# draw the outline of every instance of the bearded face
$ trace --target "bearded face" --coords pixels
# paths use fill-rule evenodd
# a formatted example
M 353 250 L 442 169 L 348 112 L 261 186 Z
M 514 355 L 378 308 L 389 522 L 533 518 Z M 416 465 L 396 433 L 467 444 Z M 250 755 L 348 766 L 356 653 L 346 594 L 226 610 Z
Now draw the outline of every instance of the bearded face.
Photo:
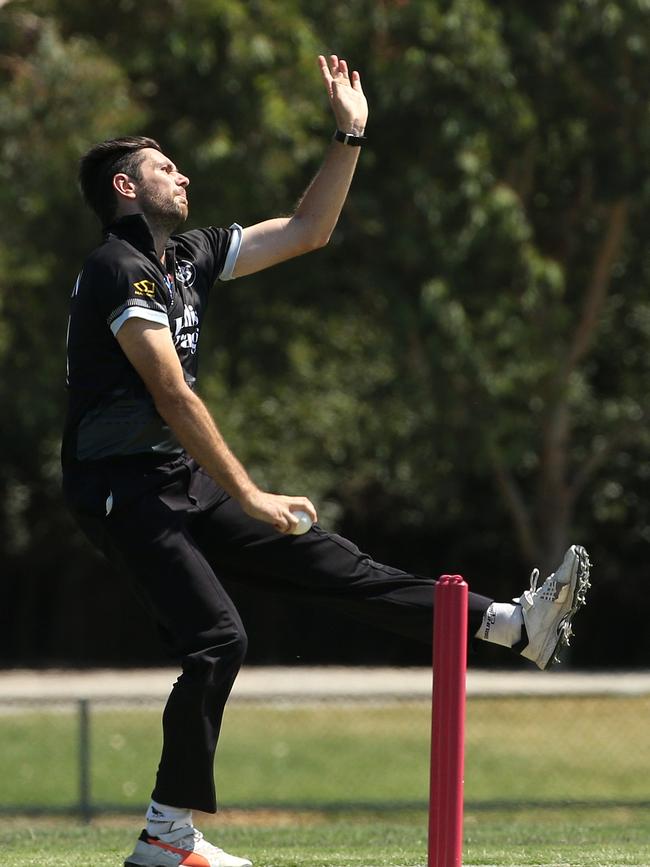
M 153 149 L 145 149 L 143 159 L 139 167 L 139 176 L 137 180 L 137 201 L 143 213 L 150 223 L 170 234 L 187 219 L 188 209 L 187 187 L 190 180 L 177 170 L 176 166 L 163 154 Z
M 175 230 L 184 223 L 188 215 L 188 201 L 184 191 L 180 192 L 161 188 L 153 184 L 149 184 L 140 188 L 138 197 L 143 213 L 151 223 L 154 223 L 171 234 Z

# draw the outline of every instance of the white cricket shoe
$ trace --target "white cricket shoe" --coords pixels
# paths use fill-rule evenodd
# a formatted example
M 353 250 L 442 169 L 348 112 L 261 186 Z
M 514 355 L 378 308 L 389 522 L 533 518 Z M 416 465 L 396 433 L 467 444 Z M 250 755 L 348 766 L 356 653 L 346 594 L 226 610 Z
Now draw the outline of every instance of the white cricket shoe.
M 124 863 L 124 867 L 253 867 L 250 860 L 234 856 L 211 844 L 204 839 L 203 834 L 189 824 L 154 837 L 143 829 L 133 852 Z
M 541 669 L 546 669 L 559 659 L 555 656 L 563 646 L 568 646 L 572 634 L 571 621 L 577 610 L 585 603 L 587 590 L 591 586 L 588 579 L 591 565 L 586 550 L 580 546 L 573 545 L 568 550 L 560 567 L 538 587 L 539 569 L 534 569 L 531 575 L 531 587 L 520 598 L 512 600 L 522 605 L 525 633 L 522 637 L 529 642 L 520 654 L 533 661 Z

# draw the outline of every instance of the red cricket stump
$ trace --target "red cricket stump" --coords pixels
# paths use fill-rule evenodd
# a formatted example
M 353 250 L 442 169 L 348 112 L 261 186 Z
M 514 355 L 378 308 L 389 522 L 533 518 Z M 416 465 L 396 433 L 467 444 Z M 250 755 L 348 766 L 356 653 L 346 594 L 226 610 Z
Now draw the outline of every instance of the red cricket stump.
M 462 860 L 465 704 L 466 690 L 468 586 L 460 575 L 442 575 L 435 588 L 433 647 L 433 685 L 428 857 L 428 867 L 461 867 Z

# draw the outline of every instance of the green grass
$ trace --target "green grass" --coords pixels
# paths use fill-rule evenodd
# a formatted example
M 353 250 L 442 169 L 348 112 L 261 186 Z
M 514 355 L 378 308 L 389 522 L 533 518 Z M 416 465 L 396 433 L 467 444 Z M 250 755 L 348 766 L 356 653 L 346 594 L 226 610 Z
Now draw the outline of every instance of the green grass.
M 646 724 L 650 717 L 650 697 L 555 697 L 477 699 L 468 703 L 467 726 L 466 789 L 469 800 L 489 803 L 495 799 L 495 791 L 503 794 L 496 799 L 510 802 L 579 800 L 594 801 L 650 801 L 650 742 Z
M 211 837 L 226 848 L 250 856 L 259 867 L 406 867 L 425 864 L 427 818 L 423 807 L 427 801 L 430 710 L 426 702 L 375 704 L 286 705 L 233 704 L 226 715 L 216 773 L 222 804 L 252 808 L 270 804 L 272 810 L 232 813 L 204 820 Z M 465 865 L 606 867 L 650 864 L 650 744 L 647 734 L 650 698 L 491 698 L 471 700 L 468 705 L 466 777 Z M 60 809 L 76 805 L 78 795 L 78 720 L 69 710 L 26 710 L 16 705 L 0 715 L 0 807 Z M 91 786 L 93 802 L 139 813 L 148 799 L 160 749 L 160 708 L 94 706 L 91 715 Z M 98 867 L 121 864 L 139 830 L 139 818 L 102 816 L 86 827 L 71 819 L 30 819 L 9 815 L 2 820 L 0 835 L 3 867 Z M 556 806 L 568 800 L 592 806 Z M 544 805 L 536 810 L 525 806 L 533 802 Z
M 217 781 L 221 801 L 225 806 L 334 807 L 344 804 L 382 807 L 427 804 L 430 710 L 425 701 L 376 705 L 361 704 L 289 706 L 237 704 L 227 711 L 217 763 Z M 637 803 L 650 800 L 650 743 L 647 735 L 650 701 L 647 697 L 619 698 L 538 698 L 476 698 L 468 703 L 465 791 L 469 804 L 576 801 Z M 76 804 L 78 797 L 78 724 L 74 713 L 57 711 L 22 711 L 17 708 L 0 716 L 0 806 L 62 808 Z M 91 712 L 91 795 L 95 804 L 138 810 L 149 796 L 160 750 L 160 710 L 129 706 L 119 709 L 96 705 Z
M 240 816 L 235 824 L 225 813 L 219 828 L 215 820 L 203 828 L 212 831 L 210 837 L 231 851 L 251 857 L 257 867 L 413 867 L 426 862 L 426 812 L 404 811 L 391 814 L 354 813 L 338 814 L 280 814 Z M 543 865 L 581 867 L 649 864 L 650 860 L 650 818 L 645 810 L 632 808 L 604 810 L 566 809 L 560 810 L 468 811 L 466 818 L 464 865 Z M 137 822 L 102 820 L 83 828 L 69 821 L 4 821 L 0 835 L 3 867 L 78 867 L 119 865 L 132 846 L 138 829 Z

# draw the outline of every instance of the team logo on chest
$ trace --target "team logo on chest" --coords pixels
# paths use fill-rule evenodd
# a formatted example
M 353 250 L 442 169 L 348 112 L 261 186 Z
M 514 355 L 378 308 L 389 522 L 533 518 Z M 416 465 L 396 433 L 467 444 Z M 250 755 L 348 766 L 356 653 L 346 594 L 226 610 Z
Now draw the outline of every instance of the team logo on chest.
M 182 349 L 189 350 L 191 354 L 196 354 L 199 336 L 199 318 L 194 306 L 185 304 L 184 306 L 183 315 L 178 317 L 173 318 L 173 337 L 175 349 Z
M 196 278 L 196 271 L 194 263 L 188 260 L 181 259 L 176 262 L 176 279 L 187 287 L 192 287 Z

